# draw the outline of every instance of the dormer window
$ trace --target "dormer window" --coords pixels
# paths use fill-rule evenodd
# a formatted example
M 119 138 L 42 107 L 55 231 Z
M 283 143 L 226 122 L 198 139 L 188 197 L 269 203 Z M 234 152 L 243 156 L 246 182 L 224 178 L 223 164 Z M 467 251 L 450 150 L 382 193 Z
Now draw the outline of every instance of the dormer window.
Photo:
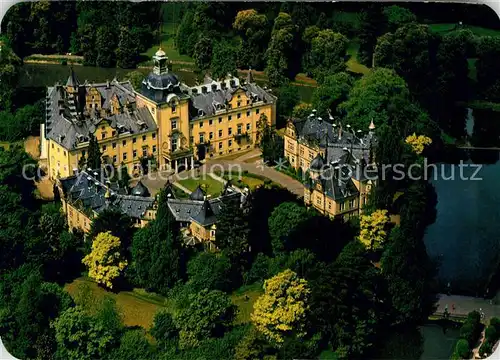
M 204 111 L 201 109 L 199 109 L 198 112 L 198 116 L 200 116 L 201 117 L 205 115 Z
M 171 104 L 171 109 L 172 113 L 176 113 L 176 104 L 174 103 Z

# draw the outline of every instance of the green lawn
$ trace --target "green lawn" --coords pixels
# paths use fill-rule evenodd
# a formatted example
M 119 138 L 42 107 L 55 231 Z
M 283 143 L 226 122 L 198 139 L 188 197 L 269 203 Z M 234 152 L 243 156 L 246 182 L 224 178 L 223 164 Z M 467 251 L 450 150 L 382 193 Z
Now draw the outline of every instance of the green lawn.
M 370 71 L 368 67 L 364 65 L 359 63 L 357 59 L 357 55 L 359 50 L 359 43 L 356 42 L 358 41 L 351 41 L 348 46 L 347 53 L 350 57 L 348 61 L 347 62 L 347 66 L 350 71 L 357 73 L 365 74 Z
M 194 191 L 199 184 L 203 188 L 207 195 L 211 195 L 211 197 L 217 197 L 221 194 L 224 185 L 220 182 L 212 178 L 207 176 L 207 179 L 184 179 L 177 182 L 191 191 Z
M 247 323 L 250 322 L 250 316 L 253 311 L 253 305 L 259 296 L 263 294 L 263 289 L 261 283 L 255 283 L 255 284 L 244 286 L 237 290 L 231 295 L 231 299 L 233 304 L 237 306 L 239 311 L 236 319 L 235 320 L 235 324 Z
M 140 288 L 133 291 L 126 291 L 115 293 L 107 291 L 99 286 L 94 282 L 87 278 L 82 277 L 74 280 L 72 283 L 66 285 L 65 289 L 75 300 L 78 305 L 78 294 L 81 293 L 83 288 L 87 288 L 90 291 L 91 301 L 101 300 L 108 296 L 116 301 L 117 306 L 123 317 L 124 324 L 127 326 L 140 326 L 148 330 L 152 326 L 154 317 L 157 311 L 161 309 L 170 309 L 168 300 L 160 295 L 148 293 Z
M 251 191 L 258 187 L 264 185 L 265 178 L 258 175 L 250 174 L 244 174 L 228 173 L 226 171 L 222 177 L 227 180 L 231 180 L 232 184 L 239 188 L 243 188 L 248 187 Z M 215 175 L 221 176 L 220 171 Z

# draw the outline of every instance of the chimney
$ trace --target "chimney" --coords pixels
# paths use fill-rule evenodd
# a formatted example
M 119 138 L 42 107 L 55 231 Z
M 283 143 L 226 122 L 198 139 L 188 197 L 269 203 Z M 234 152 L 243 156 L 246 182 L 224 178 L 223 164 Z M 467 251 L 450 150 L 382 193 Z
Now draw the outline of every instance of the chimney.
M 206 86 L 202 86 L 201 89 L 202 93 L 205 94 L 207 93 L 207 87 Z

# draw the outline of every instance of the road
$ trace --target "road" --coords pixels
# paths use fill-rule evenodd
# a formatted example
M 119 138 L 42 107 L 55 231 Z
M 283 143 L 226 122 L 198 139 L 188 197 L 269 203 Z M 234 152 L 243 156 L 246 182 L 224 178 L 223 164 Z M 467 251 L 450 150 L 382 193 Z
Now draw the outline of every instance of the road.
M 291 192 L 300 197 L 304 195 L 303 185 L 298 181 L 270 167 L 263 165 L 260 161 L 247 163 L 245 160 L 251 159 L 259 155 L 258 149 L 251 152 L 244 154 L 239 158 L 233 160 L 215 159 L 208 160 L 199 168 L 195 170 L 188 170 L 175 174 L 170 171 L 163 171 L 149 174 L 141 179 L 143 183 L 150 191 L 154 195 L 163 187 L 168 180 L 174 182 L 179 180 L 197 176 L 201 177 L 208 176 L 209 173 L 219 170 L 230 171 L 233 173 L 242 173 L 245 171 L 263 176 L 280 185 L 286 188 Z
M 451 316 L 466 316 L 470 312 L 475 310 L 480 311 L 480 308 L 484 315 L 484 319 L 487 320 L 493 317 L 500 317 L 500 305 L 498 305 L 482 298 L 478 298 L 465 296 L 439 294 L 438 307 L 435 314 L 442 315 L 447 304 L 448 310 Z M 453 304 L 455 308 L 453 311 Z

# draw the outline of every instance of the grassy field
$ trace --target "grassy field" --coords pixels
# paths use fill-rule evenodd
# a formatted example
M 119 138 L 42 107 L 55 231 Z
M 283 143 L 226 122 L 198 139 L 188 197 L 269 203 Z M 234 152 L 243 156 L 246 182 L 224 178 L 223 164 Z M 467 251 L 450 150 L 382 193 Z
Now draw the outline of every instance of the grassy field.
M 235 324 L 247 323 L 250 322 L 250 316 L 253 311 L 253 305 L 259 296 L 263 294 L 263 289 L 261 283 L 255 283 L 255 284 L 244 286 L 237 290 L 231 295 L 231 299 L 233 304 L 237 306 L 239 311 L 236 319 Z
M 357 56 L 359 48 L 359 44 L 355 41 L 351 41 L 348 46 L 347 53 L 350 57 L 348 61 L 347 62 L 347 66 L 350 71 L 357 73 L 365 74 L 370 71 L 368 67 L 364 65 L 359 63 L 357 59 Z
M 152 325 L 155 313 L 161 309 L 169 309 L 168 303 L 167 299 L 158 295 L 146 293 L 144 290 L 125 291 L 116 293 L 109 292 L 100 287 L 94 282 L 86 278 L 78 278 L 71 283 L 66 285 L 65 289 L 77 302 L 79 292 L 85 287 L 89 288 L 92 299 L 99 301 L 108 296 L 116 301 L 117 306 L 123 317 L 124 324 L 128 326 L 140 326 L 148 330 Z
M 480 36 L 500 36 L 500 30 L 491 29 L 477 26 L 463 25 L 462 29 L 467 29 L 472 31 L 475 35 Z M 457 24 L 451 23 L 439 23 L 437 24 L 429 24 L 430 28 L 433 32 L 442 34 L 452 32 L 457 29 Z
M 207 179 L 186 179 L 178 181 L 179 184 L 185 187 L 191 191 L 194 191 L 199 184 L 203 188 L 207 195 L 211 195 L 212 197 L 216 197 L 220 195 L 223 189 L 224 185 L 220 182 L 210 177 L 205 178 Z

